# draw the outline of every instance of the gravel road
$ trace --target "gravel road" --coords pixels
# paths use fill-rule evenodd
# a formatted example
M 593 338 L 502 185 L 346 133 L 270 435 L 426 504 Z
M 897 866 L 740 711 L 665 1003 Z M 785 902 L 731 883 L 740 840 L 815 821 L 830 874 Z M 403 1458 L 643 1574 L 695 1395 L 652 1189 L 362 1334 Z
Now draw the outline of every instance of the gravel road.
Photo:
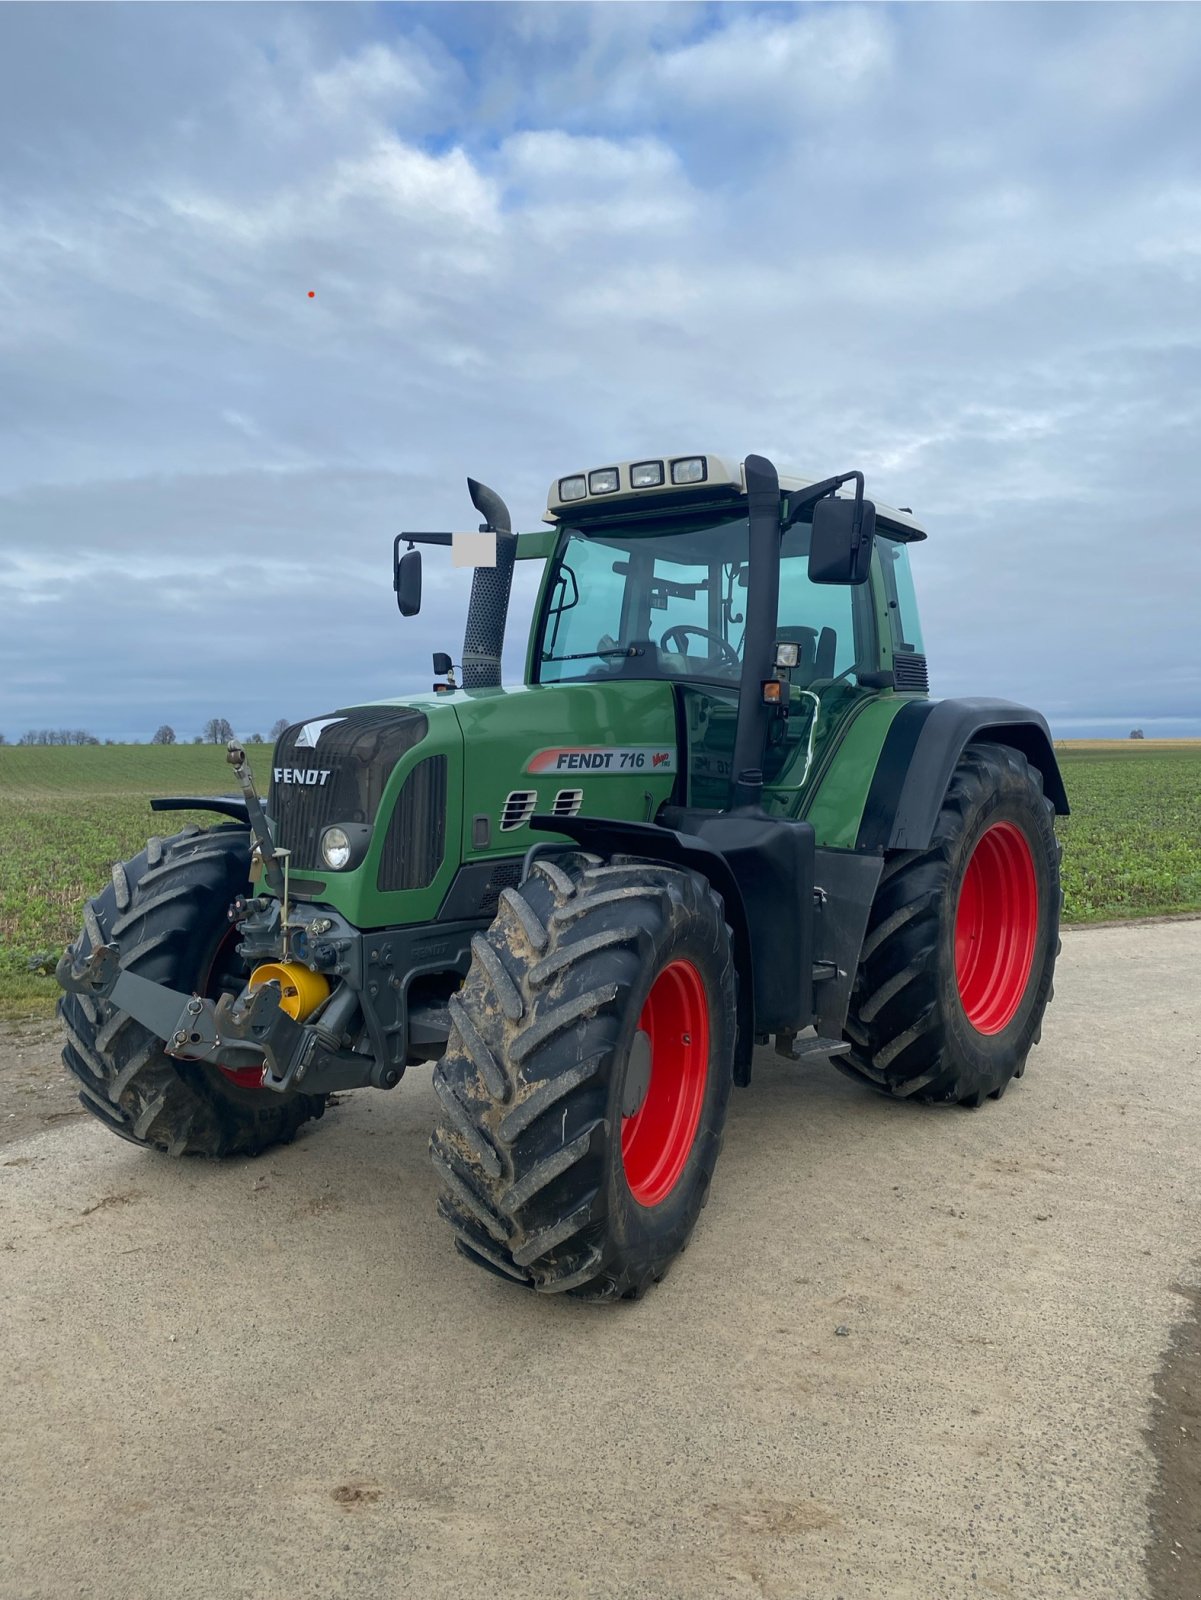
M 146 1156 L 84 1118 L 61 1119 L 0 1149 L 0 1594 L 7 1600 L 365 1600 L 422 1597 L 888 1600 L 1160 1596 L 1179 1565 L 1181 1595 L 1201 1593 L 1195 1550 L 1164 1531 L 1149 1568 L 1158 1431 L 1193 1427 L 1193 1414 L 1154 1417 L 1157 1371 L 1190 1304 L 1201 1215 L 1201 921 L 1068 933 L 1045 1035 L 1023 1080 L 977 1113 L 881 1102 L 827 1066 L 792 1068 L 761 1051 L 752 1090 L 737 1093 L 710 1206 L 672 1277 L 641 1304 L 595 1309 L 514 1292 L 459 1262 L 434 1211 L 435 1180 L 424 1153 L 434 1105 L 428 1070 L 415 1070 L 397 1093 L 349 1097 L 288 1150 L 219 1167 Z M 20 1070 L 45 1080 L 54 1041 L 28 1034 Z M 15 1045 L 0 1054 L 0 1085 L 16 1081 Z

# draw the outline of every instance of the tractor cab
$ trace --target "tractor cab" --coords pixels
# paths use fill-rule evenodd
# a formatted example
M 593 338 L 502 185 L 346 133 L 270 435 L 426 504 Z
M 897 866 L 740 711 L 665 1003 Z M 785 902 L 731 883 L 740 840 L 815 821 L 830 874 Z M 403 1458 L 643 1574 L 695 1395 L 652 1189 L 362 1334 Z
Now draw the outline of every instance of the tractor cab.
M 625 463 L 560 479 L 551 485 L 546 518 L 558 533 L 531 635 L 527 680 L 538 684 L 659 678 L 675 685 L 688 749 L 682 763 L 688 804 L 720 809 L 730 798 L 738 708 L 748 654 L 751 571 L 751 525 L 743 469 L 709 456 Z M 856 707 L 885 688 L 927 689 L 925 665 L 906 544 L 926 537 L 908 513 L 877 507 L 861 561 L 862 581 L 831 581 L 812 566 L 814 513 L 829 501 L 812 499 L 813 484 L 799 477 L 779 478 L 778 590 L 770 680 L 751 679 L 753 697 L 774 696 L 760 767 L 768 791 L 803 785 L 819 745 Z M 851 496 L 829 509 L 843 518 L 848 541 L 856 501 Z M 827 572 L 834 533 L 826 532 Z
M 528 640 L 526 686 L 608 686 L 648 681 L 670 685 L 680 737 L 678 803 L 718 810 L 732 804 L 741 772 L 759 773 L 767 800 L 782 814 L 794 814 L 822 750 L 868 702 L 887 690 L 925 694 L 929 685 L 906 546 L 926 536 L 909 512 L 866 502 L 859 472 L 819 481 L 781 474 L 759 456 L 742 463 L 707 455 L 630 461 L 560 477 L 551 483 L 545 516 L 551 535 L 512 534 L 508 510 L 492 491 L 469 479 L 473 499 L 486 518 L 477 535 L 414 533 L 396 537 L 394 586 L 404 614 L 420 605 L 420 553 L 414 545 L 477 542 L 459 559 L 478 560 L 464 645 L 462 689 L 497 688 L 514 559 L 548 557 Z M 452 672 L 444 687 L 460 688 Z

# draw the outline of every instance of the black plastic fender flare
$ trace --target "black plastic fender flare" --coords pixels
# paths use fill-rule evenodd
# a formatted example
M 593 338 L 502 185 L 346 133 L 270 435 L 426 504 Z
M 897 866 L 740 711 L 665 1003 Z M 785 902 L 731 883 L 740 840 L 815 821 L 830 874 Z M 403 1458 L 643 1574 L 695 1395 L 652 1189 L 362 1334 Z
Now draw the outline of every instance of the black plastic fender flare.
M 224 796 L 193 796 L 155 797 L 150 800 L 150 809 L 155 812 L 163 812 L 189 810 L 205 811 L 224 815 L 249 826 L 249 816 L 246 800 L 241 796 L 228 795 Z
M 1059 815 L 1069 814 L 1069 803 L 1048 726 L 1042 714 L 1022 705 L 998 699 L 977 697 L 936 701 L 911 701 L 895 716 L 884 741 L 862 815 L 855 848 L 861 851 L 927 849 L 952 773 L 968 742 L 984 740 L 1017 749 L 1041 773 L 1044 789 Z

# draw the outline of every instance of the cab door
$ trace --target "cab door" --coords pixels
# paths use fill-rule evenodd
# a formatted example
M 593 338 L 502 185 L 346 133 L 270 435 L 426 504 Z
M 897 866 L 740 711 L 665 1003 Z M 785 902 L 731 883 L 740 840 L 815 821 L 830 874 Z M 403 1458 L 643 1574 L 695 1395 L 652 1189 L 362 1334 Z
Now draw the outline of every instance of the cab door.
M 765 806 L 781 815 L 801 814 L 814 779 L 844 725 L 875 697 L 877 690 L 859 685 L 857 671 L 876 671 L 880 662 L 873 582 L 857 586 L 812 584 L 808 577 L 809 525 L 800 523 L 785 534 L 782 541 L 777 640 L 798 645 L 798 665 L 791 673 L 793 692 L 788 717 L 775 720 L 764 756 Z M 691 684 L 679 688 L 686 745 L 687 804 L 706 809 L 720 809 L 729 804 L 739 689 Z M 731 627 L 730 611 L 738 616 L 739 585 L 726 583 L 724 626 Z

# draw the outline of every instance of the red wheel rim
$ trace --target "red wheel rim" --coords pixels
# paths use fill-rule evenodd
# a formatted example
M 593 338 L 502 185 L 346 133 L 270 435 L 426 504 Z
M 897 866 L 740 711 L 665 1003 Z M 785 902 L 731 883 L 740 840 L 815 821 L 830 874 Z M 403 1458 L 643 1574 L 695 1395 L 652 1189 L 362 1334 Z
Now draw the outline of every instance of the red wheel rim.
M 621 1150 L 627 1184 L 634 1199 L 645 1208 L 659 1204 L 672 1192 L 686 1165 L 699 1126 L 708 1075 L 709 1051 L 708 1001 L 700 974 L 690 961 L 676 960 L 667 965 L 655 980 L 640 1014 L 638 1028 L 649 1036 L 651 1048 L 651 1075 L 645 1098 L 636 1112 L 622 1121 Z
M 1031 975 L 1038 925 L 1038 888 L 1031 849 L 1024 833 L 1012 822 L 998 822 L 986 830 L 973 849 L 961 887 L 955 923 L 955 964 L 959 998 L 968 1021 L 981 1035 L 997 1034 L 1009 1024 L 1020 1006 Z

